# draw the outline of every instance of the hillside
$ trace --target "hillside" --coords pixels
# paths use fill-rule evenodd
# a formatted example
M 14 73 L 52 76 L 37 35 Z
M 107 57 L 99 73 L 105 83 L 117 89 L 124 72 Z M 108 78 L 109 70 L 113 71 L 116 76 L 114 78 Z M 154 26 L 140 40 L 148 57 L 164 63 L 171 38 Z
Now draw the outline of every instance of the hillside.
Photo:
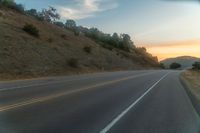
M 182 57 L 170 58 L 166 59 L 160 62 L 163 63 L 168 69 L 170 65 L 170 64 L 175 62 L 181 64 L 183 69 L 186 68 L 191 68 L 193 63 L 197 61 L 200 61 L 200 58 L 193 57 L 189 56 L 180 56 Z
M 156 58 L 147 53 L 128 52 L 115 48 L 108 48 L 99 44 L 91 39 L 86 37 L 83 35 L 75 36 L 73 32 L 70 31 L 49 23 L 37 20 L 33 17 L 22 14 L 10 9 L 6 8 L 0 8 L 0 77 L 10 78 L 21 77 L 34 77 L 65 74 L 80 73 L 103 71 L 126 70 L 158 68 L 158 63 Z M 35 26 L 39 31 L 40 37 L 38 38 L 32 36 L 23 31 L 24 24 L 31 24 Z

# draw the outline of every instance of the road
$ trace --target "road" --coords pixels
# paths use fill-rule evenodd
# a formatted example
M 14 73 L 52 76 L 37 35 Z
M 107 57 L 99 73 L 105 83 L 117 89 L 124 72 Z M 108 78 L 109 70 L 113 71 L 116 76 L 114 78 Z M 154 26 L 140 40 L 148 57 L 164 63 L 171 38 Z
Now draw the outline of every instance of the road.
M 193 107 L 189 98 L 179 80 L 179 75 L 181 71 L 159 70 L 147 70 L 143 71 L 129 71 L 113 72 L 73 76 L 53 77 L 30 80 L 6 82 L 0 82 L 0 133 L 199 133 L 200 123 L 200 118 Z

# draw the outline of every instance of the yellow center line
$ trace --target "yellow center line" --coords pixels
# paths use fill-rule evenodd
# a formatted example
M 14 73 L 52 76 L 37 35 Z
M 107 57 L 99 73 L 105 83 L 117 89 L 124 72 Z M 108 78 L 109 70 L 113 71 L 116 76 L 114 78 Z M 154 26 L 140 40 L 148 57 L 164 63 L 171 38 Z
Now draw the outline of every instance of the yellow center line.
M 86 87 L 85 87 L 78 89 L 65 92 L 63 92 L 56 94 L 52 95 L 39 98 L 31 99 L 27 101 L 22 102 L 8 105 L 2 106 L 0 106 L 0 112 L 1 112 L 17 108 L 32 104 L 36 103 L 43 102 L 54 99 L 59 97 L 64 96 L 71 94 L 80 92 L 91 89 L 92 88 L 100 87 L 103 86 L 107 85 L 112 84 L 123 81 L 135 78 L 147 75 L 154 73 L 156 72 L 151 72 L 149 73 L 148 73 L 132 76 L 127 77 L 120 79 L 115 80 L 102 83 L 101 83 L 94 85 Z

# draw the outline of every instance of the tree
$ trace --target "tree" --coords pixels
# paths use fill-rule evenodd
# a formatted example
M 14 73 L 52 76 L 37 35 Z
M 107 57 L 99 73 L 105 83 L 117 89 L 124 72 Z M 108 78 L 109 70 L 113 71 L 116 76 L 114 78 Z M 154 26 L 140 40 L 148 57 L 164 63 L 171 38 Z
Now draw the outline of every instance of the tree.
M 65 24 L 65 28 L 72 30 L 74 30 L 76 27 L 76 22 L 74 20 L 70 19 L 71 20 L 67 20 Z
M 15 3 L 12 8 L 13 9 L 19 12 L 24 13 L 25 10 L 23 5 L 21 4 L 17 4 Z
M 13 0 L 0 0 L 0 6 L 3 6 L 17 11 L 21 13 L 24 13 L 24 6 L 21 4 L 14 3 L 16 2 Z
M 66 20 L 65 27 L 67 29 L 73 31 L 75 36 L 79 36 L 80 32 L 83 32 L 81 30 L 84 28 L 80 26 L 78 28 L 75 21 L 71 19 L 68 20 Z
M 142 54 L 146 54 L 147 52 L 146 48 L 144 47 L 137 47 L 136 50 L 137 53 Z
M 43 20 L 49 22 L 53 22 L 51 21 L 55 22 L 55 21 L 60 19 L 60 15 L 57 13 L 55 8 L 50 6 L 48 9 L 43 9 L 41 13 L 39 13 L 39 17 L 43 19 Z
M 9 5 L 15 3 L 14 0 L 0 0 L 0 4 L 5 5 Z
M 193 67 L 193 69 L 198 70 L 200 70 L 200 62 L 196 62 L 192 65 Z
M 160 67 L 163 69 L 165 69 L 165 67 L 164 63 L 160 63 Z
M 87 31 L 86 36 L 96 40 L 99 41 L 100 41 L 101 32 L 96 28 L 90 28 L 88 32 Z
M 114 46 L 119 48 L 120 37 L 119 36 L 117 33 L 113 33 L 110 43 Z
M 170 65 L 170 69 L 176 69 L 181 68 L 181 64 L 175 62 Z
M 62 23 L 64 22 L 56 21 L 55 20 L 54 24 L 62 28 L 63 28 L 66 26 Z
M 134 43 L 132 42 L 131 37 L 127 34 L 121 34 L 122 42 L 122 46 L 123 44 L 122 48 L 123 46 L 124 50 L 130 51 L 130 49 L 131 49 L 134 47 Z
M 39 12 L 35 9 L 29 9 L 31 10 L 26 10 L 26 14 L 27 14 L 34 17 L 39 20 L 42 21 L 46 20 L 45 19 L 44 14 L 44 12 Z M 50 21 L 50 20 L 49 19 L 49 21 Z
M 38 15 L 38 13 L 36 9 L 29 9 L 31 10 L 27 10 L 26 13 L 31 16 L 37 17 Z

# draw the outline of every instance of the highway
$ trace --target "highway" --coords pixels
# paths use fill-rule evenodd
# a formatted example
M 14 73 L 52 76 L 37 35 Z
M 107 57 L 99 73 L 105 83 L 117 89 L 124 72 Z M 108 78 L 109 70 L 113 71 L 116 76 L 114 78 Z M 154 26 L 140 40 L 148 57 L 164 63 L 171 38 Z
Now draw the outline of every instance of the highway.
M 88 74 L 76 76 L 72 76 L 52 77 L 37 79 L 18 81 L 0 82 L 0 133 L 200 133 L 200 118 L 194 108 L 184 88 L 180 82 L 179 77 L 181 71 L 163 70 L 141 70 L 139 71 L 129 71 L 109 72 L 93 74 Z

